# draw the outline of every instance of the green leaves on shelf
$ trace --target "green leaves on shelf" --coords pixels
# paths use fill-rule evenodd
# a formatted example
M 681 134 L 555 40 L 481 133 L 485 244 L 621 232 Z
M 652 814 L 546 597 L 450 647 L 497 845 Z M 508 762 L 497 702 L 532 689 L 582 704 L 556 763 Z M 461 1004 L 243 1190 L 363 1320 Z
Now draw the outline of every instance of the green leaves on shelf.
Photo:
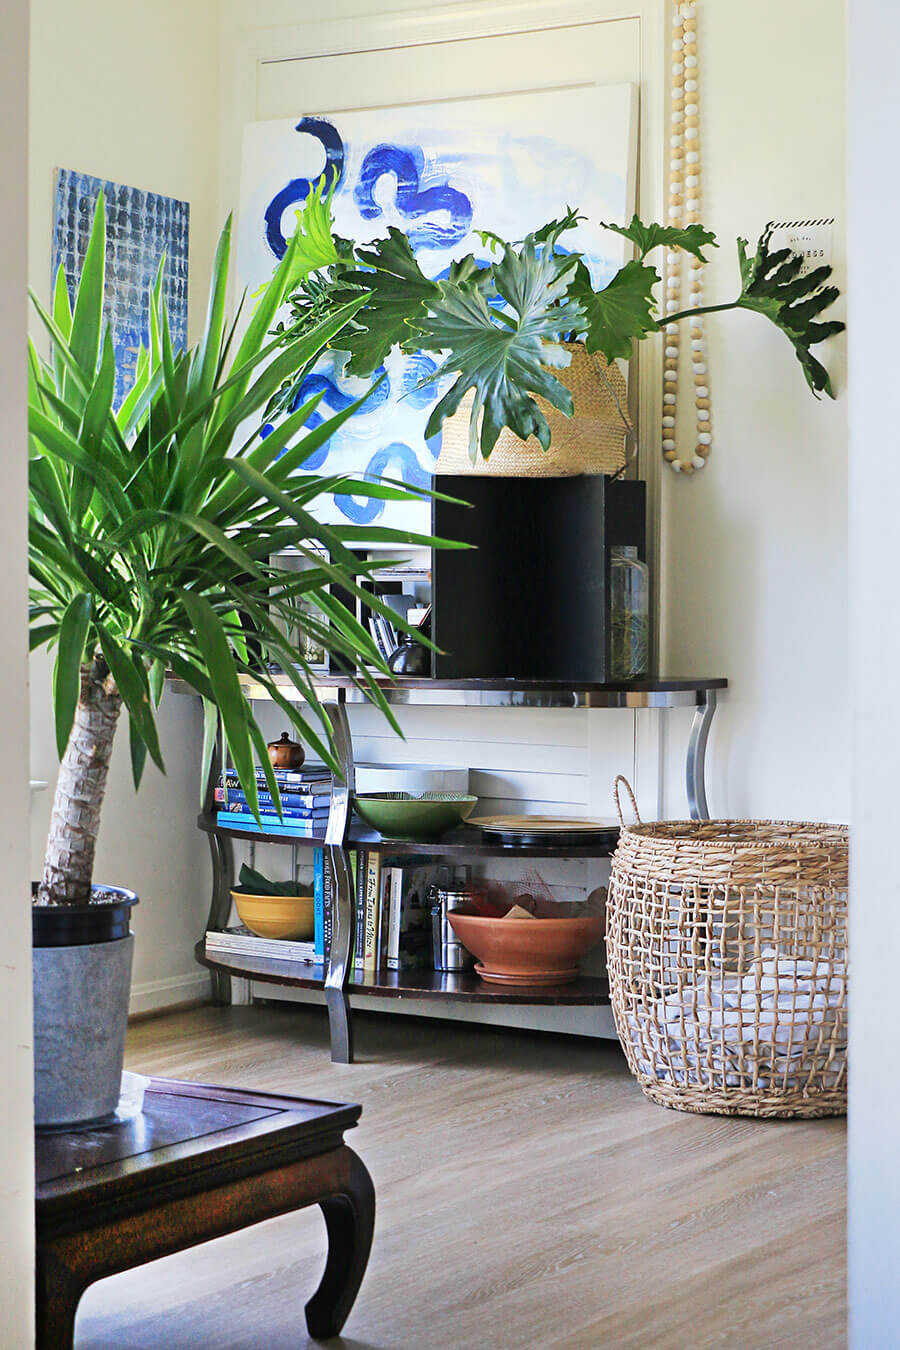
M 831 266 L 822 266 L 800 276 L 804 258 L 788 249 L 770 250 L 771 231 L 767 231 L 759 240 L 755 254 L 747 255 L 747 240 L 739 239 L 737 246 L 743 289 L 735 307 L 753 310 L 768 317 L 790 339 L 811 390 L 817 395 L 821 391 L 834 398 L 828 370 L 811 354 L 810 348 L 844 329 L 845 325 L 836 319 L 818 323 L 818 318 L 839 296 L 838 288 L 824 284 L 832 274 Z
M 271 880 L 244 862 L 241 867 L 239 878 L 239 885 L 233 889 L 246 894 L 277 897 L 298 897 L 308 893 L 308 886 L 305 890 L 295 881 L 280 882 Z

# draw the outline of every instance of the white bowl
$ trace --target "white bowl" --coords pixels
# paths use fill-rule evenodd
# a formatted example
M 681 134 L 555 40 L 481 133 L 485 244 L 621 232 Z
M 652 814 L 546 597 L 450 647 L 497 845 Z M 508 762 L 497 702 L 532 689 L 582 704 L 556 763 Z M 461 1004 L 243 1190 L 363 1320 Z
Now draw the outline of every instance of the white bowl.
M 416 794 L 427 792 L 469 793 L 469 768 L 462 768 L 409 764 L 388 764 L 356 763 L 355 768 L 355 784 L 357 793 L 406 792 Z

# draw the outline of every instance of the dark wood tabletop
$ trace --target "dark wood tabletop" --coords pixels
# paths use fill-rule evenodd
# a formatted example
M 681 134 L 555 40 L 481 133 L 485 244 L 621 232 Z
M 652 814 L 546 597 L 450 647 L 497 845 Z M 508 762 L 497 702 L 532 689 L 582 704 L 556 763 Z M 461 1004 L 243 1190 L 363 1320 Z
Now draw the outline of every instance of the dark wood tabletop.
M 163 1079 L 150 1079 L 141 1113 L 131 1120 L 92 1129 L 40 1134 L 36 1137 L 37 1343 L 41 1350 L 69 1350 L 77 1305 L 84 1288 L 95 1280 L 306 1205 L 319 1204 L 325 1215 L 329 1246 L 325 1274 L 305 1309 L 310 1333 L 318 1338 L 336 1335 L 348 1315 L 366 1267 L 374 1223 L 374 1189 L 364 1165 L 343 1140 L 344 1131 L 356 1125 L 362 1107 Z
M 239 1170 L 262 1171 L 277 1163 L 274 1153 L 284 1152 L 294 1158 L 328 1151 L 341 1145 L 343 1131 L 356 1125 L 362 1107 L 162 1079 L 150 1079 L 142 1113 L 133 1120 L 93 1129 L 37 1135 L 36 1140 L 36 1198 L 39 1229 L 71 1212 L 82 1224 L 87 1204 L 93 1207 L 113 1199 L 119 1212 L 126 1197 L 139 1195 L 166 1182 L 182 1181 L 192 1190 L 191 1177 L 199 1190 L 208 1188 L 210 1169 L 226 1164 L 231 1177 Z

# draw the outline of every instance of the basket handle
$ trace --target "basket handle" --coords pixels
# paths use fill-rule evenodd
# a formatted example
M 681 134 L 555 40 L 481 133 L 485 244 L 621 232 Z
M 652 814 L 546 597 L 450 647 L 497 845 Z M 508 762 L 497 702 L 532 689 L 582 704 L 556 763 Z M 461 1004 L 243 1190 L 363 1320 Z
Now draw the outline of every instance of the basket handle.
M 626 828 L 625 821 L 621 805 L 619 791 L 621 785 L 625 786 L 638 826 L 643 823 L 641 819 L 634 792 L 627 778 L 620 774 L 615 777 L 613 791 L 618 817 L 622 828 Z

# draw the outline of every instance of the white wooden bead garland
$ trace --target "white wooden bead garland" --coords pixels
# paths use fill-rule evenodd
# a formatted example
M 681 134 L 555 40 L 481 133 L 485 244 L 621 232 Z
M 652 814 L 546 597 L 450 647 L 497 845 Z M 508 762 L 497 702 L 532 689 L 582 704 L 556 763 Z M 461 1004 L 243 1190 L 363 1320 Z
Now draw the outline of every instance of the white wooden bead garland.
M 676 0 L 672 20 L 672 77 L 668 212 L 668 223 L 679 228 L 699 222 L 701 205 L 701 177 L 698 62 L 697 57 L 697 0 Z M 697 429 L 696 443 L 692 456 L 679 458 L 677 444 L 677 420 L 682 324 L 664 325 L 664 351 L 662 441 L 663 456 L 675 472 L 691 473 L 703 468 L 712 446 L 709 385 L 706 360 L 705 316 L 699 315 L 689 319 L 690 348 Z M 665 314 L 703 306 L 703 264 L 695 257 L 680 250 L 666 250 Z M 682 298 L 682 261 L 688 265 L 688 295 Z

